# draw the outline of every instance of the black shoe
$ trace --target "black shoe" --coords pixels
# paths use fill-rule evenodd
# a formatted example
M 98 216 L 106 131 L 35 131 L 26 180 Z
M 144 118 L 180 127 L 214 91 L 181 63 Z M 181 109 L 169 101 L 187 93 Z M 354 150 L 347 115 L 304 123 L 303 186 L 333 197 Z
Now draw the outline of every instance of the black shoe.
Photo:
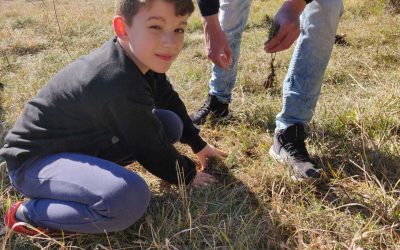
M 207 99 L 206 101 L 200 109 L 195 113 L 191 115 L 190 116 L 194 124 L 199 125 L 203 125 L 206 121 L 208 116 L 210 116 L 214 121 L 219 120 L 226 120 L 230 118 L 229 108 L 229 104 L 227 103 L 223 103 L 218 100 L 217 97 L 209 94 Z
M 269 152 L 272 157 L 277 160 L 288 165 L 295 179 L 317 179 L 321 177 L 321 169 L 316 168 L 316 163 L 311 160 L 308 152 L 305 146 L 305 142 L 306 136 L 303 125 L 299 124 L 294 124 L 283 130 L 281 130 L 275 134 L 274 139 L 274 143 L 270 149 Z

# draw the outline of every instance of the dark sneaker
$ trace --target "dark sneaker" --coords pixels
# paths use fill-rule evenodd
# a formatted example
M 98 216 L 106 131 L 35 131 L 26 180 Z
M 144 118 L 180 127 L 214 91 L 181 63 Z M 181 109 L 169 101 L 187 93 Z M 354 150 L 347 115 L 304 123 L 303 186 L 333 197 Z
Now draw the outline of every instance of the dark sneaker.
M 305 142 L 306 136 L 303 125 L 299 124 L 294 124 L 283 130 L 281 130 L 275 134 L 274 139 L 274 143 L 270 149 L 269 154 L 275 159 L 289 166 L 294 178 L 303 180 L 306 179 L 316 179 L 321 177 L 321 169 L 316 169 L 316 163 L 311 160 L 307 150 L 305 146 Z
M 226 120 L 228 119 L 232 116 L 229 112 L 229 104 L 227 103 L 223 103 L 218 100 L 217 97 L 209 94 L 207 99 L 206 101 L 200 109 L 195 113 L 191 115 L 190 116 L 194 124 L 198 125 L 202 125 L 203 124 L 207 121 L 207 117 L 210 116 L 211 119 L 215 121 L 220 120 Z

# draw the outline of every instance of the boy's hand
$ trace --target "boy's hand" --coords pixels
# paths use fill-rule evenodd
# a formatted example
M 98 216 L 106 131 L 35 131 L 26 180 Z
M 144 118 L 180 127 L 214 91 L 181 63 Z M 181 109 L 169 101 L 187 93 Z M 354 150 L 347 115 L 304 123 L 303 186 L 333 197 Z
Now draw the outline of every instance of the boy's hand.
M 281 7 L 277 13 L 274 18 L 274 22 L 276 26 L 274 28 L 278 28 L 276 35 L 272 38 L 267 41 L 264 48 L 267 53 L 273 53 L 285 50 L 289 48 L 294 42 L 298 37 L 300 33 L 300 15 L 304 9 L 306 4 L 304 0 L 286 0 Z
M 199 171 L 198 170 L 194 180 L 192 181 L 191 186 L 195 188 L 200 188 L 205 187 L 211 184 L 217 183 L 217 181 L 212 175 Z
M 207 144 L 203 149 L 196 154 L 197 157 L 200 162 L 201 171 L 202 170 L 204 170 L 207 166 L 207 159 L 211 157 L 215 157 L 220 159 L 224 159 L 226 158 L 228 154 L 225 152 L 220 150 L 209 144 Z

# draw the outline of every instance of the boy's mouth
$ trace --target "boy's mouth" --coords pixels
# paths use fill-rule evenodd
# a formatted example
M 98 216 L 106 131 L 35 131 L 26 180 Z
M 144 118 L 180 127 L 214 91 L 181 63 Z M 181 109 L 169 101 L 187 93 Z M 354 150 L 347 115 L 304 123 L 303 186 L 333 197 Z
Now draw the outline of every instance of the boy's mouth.
M 162 60 L 166 61 L 170 61 L 174 58 L 173 57 L 172 55 L 160 54 L 156 54 L 156 56 Z

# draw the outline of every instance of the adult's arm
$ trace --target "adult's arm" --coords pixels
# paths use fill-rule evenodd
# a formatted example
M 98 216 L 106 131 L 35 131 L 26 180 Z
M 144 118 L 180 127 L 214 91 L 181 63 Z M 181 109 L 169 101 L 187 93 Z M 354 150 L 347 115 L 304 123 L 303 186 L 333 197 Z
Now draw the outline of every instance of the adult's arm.
M 219 5 L 219 0 L 199 0 L 198 4 L 202 15 L 205 45 L 207 51 L 208 57 L 214 64 L 224 69 L 229 69 L 232 62 L 232 52 L 227 38 L 220 25 L 218 17 Z
M 198 0 L 198 5 L 202 16 L 208 16 L 217 14 L 219 10 L 220 4 L 219 5 L 219 0 Z

